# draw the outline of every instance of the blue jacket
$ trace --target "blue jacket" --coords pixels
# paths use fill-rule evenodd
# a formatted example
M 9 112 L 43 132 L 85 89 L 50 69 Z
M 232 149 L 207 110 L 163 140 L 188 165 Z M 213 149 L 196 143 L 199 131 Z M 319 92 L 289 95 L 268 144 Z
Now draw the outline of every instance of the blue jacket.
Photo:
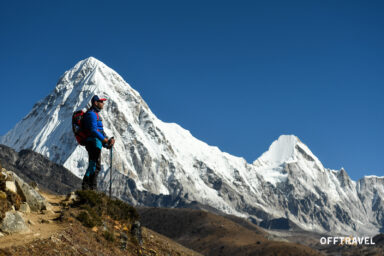
M 82 124 L 84 129 L 89 132 L 89 137 L 97 138 L 101 141 L 103 141 L 106 137 L 103 127 L 102 120 L 98 112 L 101 111 L 95 107 L 91 107 L 85 114 L 83 120 L 83 124 Z

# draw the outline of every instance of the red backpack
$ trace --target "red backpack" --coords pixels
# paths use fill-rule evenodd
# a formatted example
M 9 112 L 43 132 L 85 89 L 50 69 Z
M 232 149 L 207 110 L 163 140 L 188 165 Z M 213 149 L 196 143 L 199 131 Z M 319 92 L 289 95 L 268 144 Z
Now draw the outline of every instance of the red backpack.
M 86 144 L 86 138 L 88 137 L 88 133 L 83 129 L 82 125 L 82 121 L 85 113 L 81 110 L 74 112 L 72 118 L 72 129 L 76 139 L 79 145 L 85 146 Z
M 86 140 L 90 134 L 90 132 L 83 128 L 83 119 L 86 112 L 83 112 L 83 110 L 79 110 L 74 112 L 72 118 L 72 129 L 75 137 L 79 145 L 85 146 L 86 144 Z M 99 120 L 99 116 L 98 113 L 94 112 L 97 116 L 97 120 Z

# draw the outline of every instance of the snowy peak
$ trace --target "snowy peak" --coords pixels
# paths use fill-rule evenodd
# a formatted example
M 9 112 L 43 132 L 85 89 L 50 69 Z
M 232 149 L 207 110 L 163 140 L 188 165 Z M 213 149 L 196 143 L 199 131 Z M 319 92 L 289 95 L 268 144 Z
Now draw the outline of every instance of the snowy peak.
M 98 66 L 105 66 L 106 68 L 106 65 L 102 62 L 91 56 L 85 59 L 80 61 L 74 66 L 72 70 L 77 70 L 91 68 L 96 68 Z
M 268 150 L 259 157 L 253 164 L 257 166 L 279 166 L 286 163 L 296 162 L 301 159 L 304 159 L 308 161 L 312 161 L 317 163 L 321 165 L 320 161 L 317 158 L 310 150 L 306 145 L 302 143 L 298 137 L 294 135 L 281 135 L 277 140 L 272 143 Z
M 131 86 L 115 71 L 106 65 L 102 62 L 93 57 L 88 58 L 80 61 L 72 68 L 64 73 L 62 77 L 59 80 L 55 89 L 56 93 L 57 92 L 62 89 L 67 90 L 73 88 L 71 87 L 77 88 L 78 91 L 89 91 L 102 94 L 106 92 L 113 91 L 118 92 L 125 91 L 125 94 L 130 93 L 134 94 L 134 96 L 139 96 L 139 93 L 131 88 Z
M 278 165 L 285 162 L 295 161 L 295 148 L 299 140 L 296 136 L 292 135 L 281 135 L 277 140 L 273 142 L 269 148 L 269 150 L 262 155 L 259 159 L 261 160 L 265 163 L 269 163 L 274 165 Z

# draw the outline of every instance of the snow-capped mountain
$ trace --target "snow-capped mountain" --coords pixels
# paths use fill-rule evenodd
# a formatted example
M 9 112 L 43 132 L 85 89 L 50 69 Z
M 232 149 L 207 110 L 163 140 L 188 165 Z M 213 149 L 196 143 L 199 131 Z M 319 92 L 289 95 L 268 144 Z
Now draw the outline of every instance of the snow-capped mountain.
M 173 207 L 195 205 L 226 213 L 250 218 L 256 222 L 277 219 L 285 219 L 306 230 L 347 234 L 374 234 L 384 227 L 384 177 L 368 176 L 356 182 L 350 179 L 345 170 L 332 170 L 325 168 L 309 148 L 294 135 L 283 135 L 273 142 L 269 149 L 250 165 L 244 159 L 230 155 L 193 137 L 190 132 L 176 124 L 162 122 L 151 111 L 138 92 L 131 88 L 117 73 L 95 58 L 91 57 L 78 63 L 60 78 L 54 90 L 47 97 L 35 104 L 31 112 L 4 136 L 0 138 L 0 142 L 17 150 L 28 148 L 46 156 L 56 163 L 63 165 L 79 177 L 83 177 L 87 164 L 87 153 L 83 147 L 77 145 L 71 130 L 71 118 L 74 111 L 86 108 L 94 94 L 108 98 L 104 109 L 101 113 L 106 133 L 116 138 L 113 160 L 113 194 L 136 205 L 151 205 Z M 108 151 L 103 149 L 102 158 L 103 171 L 100 175 L 100 189 L 108 190 L 110 160 Z

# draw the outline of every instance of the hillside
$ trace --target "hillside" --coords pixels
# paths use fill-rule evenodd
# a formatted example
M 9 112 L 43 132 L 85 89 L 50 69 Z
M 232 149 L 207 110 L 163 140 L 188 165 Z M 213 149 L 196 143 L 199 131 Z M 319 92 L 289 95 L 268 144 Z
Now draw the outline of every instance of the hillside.
M 4 145 L 0 145 L 0 161 L 5 169 L 14 172 L 24 180 L 29 183 L 34 182 L 38 183 L 41 188 L 52 193 L 59 194 L 66 194 L 77 189 L 81 188 L 81 180 L 64 167 L 53 162 L 42 155 L 31 150 L 22 150 L 18 152 L 11 148 Z
M 178 256 L 182 255 L 195 256 L 201 255 L 176 243 L 170 239 L 151 230 L 140 226 L 137 227 L 133 219 L 129 218 L 117 220 L 120 217 L 116 215 L 102 215 L 98 220 L 101 222 L 92 228 L 88 219 L 84 219 L 80 217 L 85 212 L 91 212 L 91 200 L 85 204 L 79 205 L 78 197 L 73 194 L 71 198 L 64 196 L 54 195 L 47 193 L 41 193 L 53 207 L 49 210 L 45 210 L 40 212 L 26 212 L 22 214 L 23 218 L 28 225 L 28 231 L 0 235 L 0 256 L 23 256 L 28 255 L 32 256 L 49 255 L 61 256 L 72 255 L 102 256 L 143 255 L 151 255 Z M 99 199 L 108 200 L 101 193 Z M 135 233 L 131 231 L 136 229 Z M 96 194 L 91 192 L 90 195 Z
M 0 245 L 0 255 L 144 255 L 210 255 L 214 256 L 223 255 L 335 255 L 382 255 L 384 252 L 383 235 L 376 236 L 374 240 L 378 245 L 373 246 L 341 247 L 337 245 L 333 246 L 322 246 L 318 243 L 320 234 L 311 233 L 297 230 L 289 231 L 280 230 L 268 231 L 241 218 L 228 215 L 222 216 L 198 209 L 189 209 L 153 208 L 143 207 L 135 208 L 117 199 L 110 200 L 104 193 L 89 191 L 78 191 L 67 196 L 57 195 L 32 188 L 9 171 L 2 169 L 0 175 Z M 4 217 L 11 214 L 22 216 L 21 225 L 18 221 L 4 229 Z M 25 193 L 33 193 L 39 201 L 38 205 Z M 11 231 L 10 226 L 19 230 Z M 17 187 L 11 185 L 15 182 Z
M 276 241 L 279 238 L 270 236 L 268 232 L 259 227 L 238 219 L 239 224 L 225 217 L 199 210 L 183 209 L 149 208 L 137 208 L 143 225 L 164 235 L 171 238 L 181 244 L 205 255 L 239 256 L 244 255 L 304 255 L 322 255 L 321 253 L 306 246 L 288 242 Z

